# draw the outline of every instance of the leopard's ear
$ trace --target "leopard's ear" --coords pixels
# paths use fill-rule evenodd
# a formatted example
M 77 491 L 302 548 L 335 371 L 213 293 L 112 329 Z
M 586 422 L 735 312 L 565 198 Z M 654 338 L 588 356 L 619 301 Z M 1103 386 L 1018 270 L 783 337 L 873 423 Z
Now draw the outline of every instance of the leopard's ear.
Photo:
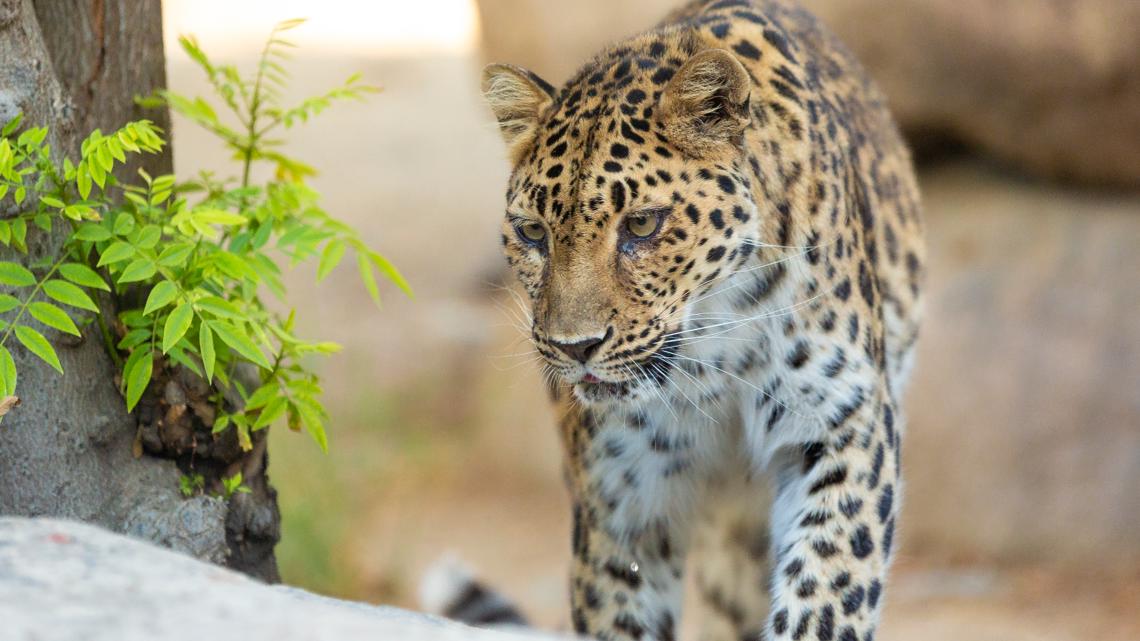
M 504 64 L 491 64 L 484 68 L 482 86 L 483 95 L 498 121 L 502 136 L 507 146 L 511 164 L 517 164 L 526 150 L 533 141 L 536 134 L 540 115 L 555 101 L 553 87 L 533 73 L 517 66 Z
M 669 140 L 685 152 L 695 156 L 702 156 L 720 149 L 729 144 L 737 144 L 750 120 L 749 103 L 751 84 L 747 71 L 733 55 L 724 49 L 706 49 L 696 54 L 683 65 L 669 82 L 660 97 L 659 113 Z

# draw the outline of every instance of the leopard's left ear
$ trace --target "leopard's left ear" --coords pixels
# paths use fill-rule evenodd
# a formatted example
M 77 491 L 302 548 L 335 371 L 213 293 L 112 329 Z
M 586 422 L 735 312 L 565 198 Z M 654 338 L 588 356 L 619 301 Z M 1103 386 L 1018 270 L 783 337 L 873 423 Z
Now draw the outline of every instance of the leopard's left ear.
M 751 82 L 742 64 L 729 52 L 723 49 L 706 49 L 696 54 L 687 61 L 668 83 L 660 98 L 659 113 L 670 142 L 693 156 L 702 156 L 738 142 L 750 120 L 749 105 Z
M 517 164 L 534 139 L 537 131 L 539 118 L 543 111 L 554 102 L 554 90 L 550 85 L 533 73 L 517 66 L 505 64 L 491 64 L 484 68 L 482 85 L 483 95 L 497 119 L 512 165 Z

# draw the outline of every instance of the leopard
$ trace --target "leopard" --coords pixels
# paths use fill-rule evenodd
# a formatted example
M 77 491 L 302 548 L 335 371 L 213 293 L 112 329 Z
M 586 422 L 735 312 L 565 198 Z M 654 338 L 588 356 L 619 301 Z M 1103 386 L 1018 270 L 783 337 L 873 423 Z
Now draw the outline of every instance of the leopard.
M 901 509 L 903 398 L 913 365 L 921 317 L 925 254 L 920 196 L 910 152 L 890 114 L 886 99 L 850 51 L 814 16 L 793 0 L 695 0 L 676 9 L 653 29 L 605 48 L 558 90 L 534 73 L 510 64 L 490 64 L 483 72 L 483 93 L 500 129 L 511 168 L 500 237 L 503 251 L 529 305 L 530 337 L 548 375 L 572 507 L 570 613 L 575 632 L 602 641 L 669 641 L 677 637 L 686 580 L 692 581 L 707 620 L 698 627 L 701 639 L 871 641 L 879 625 Z M 451 614 L 469 620 L 522 622 L 515 606 L 473 582 L 452 603 Z

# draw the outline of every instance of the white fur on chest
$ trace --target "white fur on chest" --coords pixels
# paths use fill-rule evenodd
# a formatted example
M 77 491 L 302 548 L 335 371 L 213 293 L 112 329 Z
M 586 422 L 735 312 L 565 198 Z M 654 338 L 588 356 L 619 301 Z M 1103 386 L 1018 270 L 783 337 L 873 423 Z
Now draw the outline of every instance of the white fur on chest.
M 823 350 L 822 342 L 799 318 L 799 312 L 815 301 L 793 284 L 800 281 L 796 261 L 788 261 L 780 265 L 789 272 L 763 301 L 743 307 L 741 303 L 748 300 L 748 292 L 770 275 L 771 265 L 739 273 L 698 301 L 690 315 L 690 322 L 703 325 L 682 348 L 682 362 L 706 367 L 708 377 L 733 392 L 728 397 L 734 400 L 736 419 L 740 424 L 738 447 L 747 450 L 753 470 L 764 470 L 778 449 L 787 445 L 815 441 L 825 436 L 828 399 L 843 391 L 843 381 L 825 378 L 816 368 L 797 369 L 788 364 L 786 355 L 792 352 L 797 342 L 806 341 L 815 350 Z M 797 327 L 790 335 L 785 329 L 789 322 Z

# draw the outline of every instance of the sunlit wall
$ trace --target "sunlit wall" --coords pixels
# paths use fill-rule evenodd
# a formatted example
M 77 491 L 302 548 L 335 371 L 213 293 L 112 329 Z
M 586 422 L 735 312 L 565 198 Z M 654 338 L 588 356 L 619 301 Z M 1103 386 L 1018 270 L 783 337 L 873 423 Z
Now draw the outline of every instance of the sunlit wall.
M 473 0 L 387 0 L 371 1 L 349 0 L 163 0 L 164 18 L 168 53 L 173 57 L 182 55 L 174 44 L 178 35 L 193 33 L 208 51 L 217 56 L 234 55 L 257 49 L 270 25 L 282 20 L 301 17 L 309 19 L 309 24 L 289 37 L 310 53 L 389 55 L 437 53 L 442 54 L 458 54 L 470 52 L 477 43 L 477 13 Z

